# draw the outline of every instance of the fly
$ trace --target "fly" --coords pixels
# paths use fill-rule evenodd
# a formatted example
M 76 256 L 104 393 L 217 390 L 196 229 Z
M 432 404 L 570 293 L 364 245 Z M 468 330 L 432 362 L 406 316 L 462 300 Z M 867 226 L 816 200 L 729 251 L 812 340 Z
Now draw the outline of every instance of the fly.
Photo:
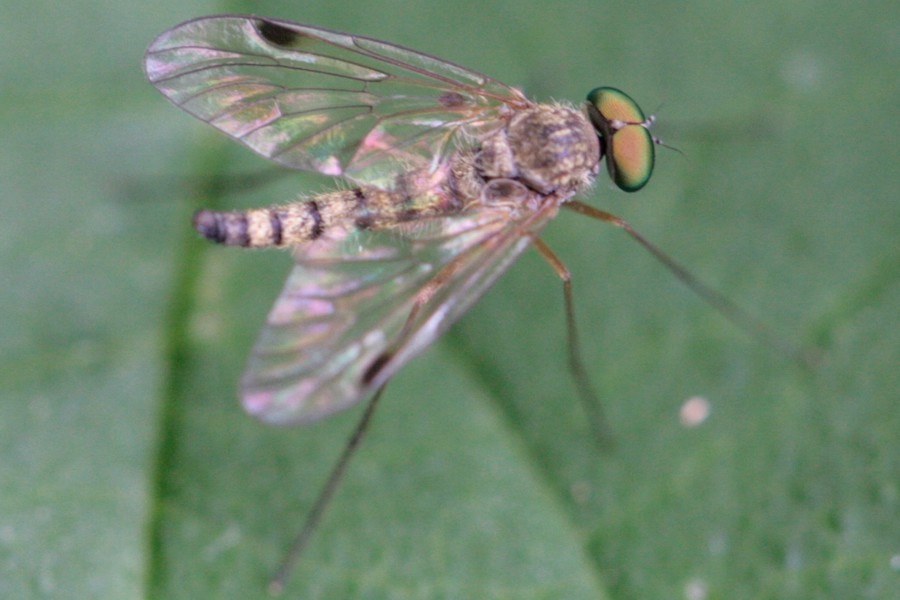
M 207 239 L 228 246 L 290 248 L 296 263 L 252 351 L 240 385 L 244 409 L 266 423 L 281 425 L 313 422 L 366 400 L 369 405 L 270 589 L 280 590 L 330 499 L 388 380 L 452 325 L 528 247 L 535 247 L 562 279 L 569 338 L 569 362 L 587 414 L 600 440 L 609 440 L 605 418 L 581 362 L 575 326 L 569 270 L 538 237 L 562 207 L 619 226 L 728 317 L 754 332 L 762 329 L 757 322 L 698 281 L 619 218 L 573 199 L 594 183 L 605 157 L 607 174 L 620 189 L 634 193 L 647 183 L 653 171 L 656 140 L 648 130 L 653 123 L 627 94 L 610 86 L 593 89 L 582 106 L 534 103 L 516 89 L 474 71 L 394 44 L 286 21 L 247 16 L 211 16 L 188 21 L 165 32 L 152 43 L 145 56 L 146 77 L 171 102 L 281 166 L 342 178 L 350 188 L 302 198 L 281 206 L 230 212 L 200 210 L 194 217 L 194 228 Z

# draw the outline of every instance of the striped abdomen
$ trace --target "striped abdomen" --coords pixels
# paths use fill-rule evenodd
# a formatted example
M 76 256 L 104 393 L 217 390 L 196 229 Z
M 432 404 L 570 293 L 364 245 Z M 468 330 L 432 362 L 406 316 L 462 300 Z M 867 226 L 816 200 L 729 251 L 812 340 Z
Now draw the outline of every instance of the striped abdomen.
M 225 212 L 202 210 L 196 213 L 193 220 L 194 228 L 208 240 L 227 245 L 249 247 L 291 246 L 316 239 L 331 228 L 383 229 L 421 217 L 451 213 L 459 209 L 459 201 L 444 188 L 438 188 L 428 193 L 411 196 L 400 191 L 390 191 L 357 188 L 318 195 L 309 199 L 278 207 Z

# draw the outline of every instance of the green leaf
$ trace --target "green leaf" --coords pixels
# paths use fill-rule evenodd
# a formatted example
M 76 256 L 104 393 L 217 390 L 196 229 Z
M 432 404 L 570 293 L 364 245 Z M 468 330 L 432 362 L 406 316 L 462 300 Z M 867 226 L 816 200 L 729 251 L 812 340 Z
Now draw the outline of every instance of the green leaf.
M 395 41 L 488 73 L 539 99 L 580 99 L 599 84 L 621 88 L 659 118 L 654 132 L 685 155 L 660 149 L 654 179 L 637 195 L 624 195 L 602 180 L 585 201 L 620 215 L 699 276 L 820 358 L 811 369 L 754 341 L 689 293 L 621 232 L 564 212 L 544 237 L 573 273 L 581 344 L 617 439 L 612 452 L 597 452 L 567 371 L 561 284 L 537 256 L 526 255 L 449 335 L 392 381 L 360 452 L 286 590 L 286 597 L 321 598 L 841 597 L 884 598 L 900 596 L 900 436 L 896 368 L 900 358 L 900 269 L 897 146 L 899 137 L 897 9 L 886 1 L 845 8 L 817 3 L 726 5 L 718 3 L 455 2 L 420 6 L 386 0 L 368 3 L 229 3 L 34 3 L 0 8 L 3 85 L 0 154 L 0 310 L 0 598 L 259 597 L 360 414 L 357 409 L 312 427 L 271 430 L 242 414 L 234 393 L 245 356 L 291 262 L 288 256 L 211 247 L 195 239 L 188 225 L 195 206 L 261 206 L 329 188 L 330 182 L 291 177 L 260 188 L 221 193 L 268 165 L 169 105 L 142 79 L 141 52 L 157 33 L 189 17 L 228 11 L 257 12 Z M 677 411 L 694 395 L 709 400 L 711 416 L 696 428 L 681 425 Z

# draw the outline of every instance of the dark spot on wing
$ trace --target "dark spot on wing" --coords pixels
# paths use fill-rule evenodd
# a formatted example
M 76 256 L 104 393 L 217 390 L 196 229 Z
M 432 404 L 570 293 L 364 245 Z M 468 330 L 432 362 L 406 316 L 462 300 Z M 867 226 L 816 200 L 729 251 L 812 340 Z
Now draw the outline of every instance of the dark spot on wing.
M 392 358 L 392 353 L 383 353 L 376 358 L 369 366 L 364 373 L 362 379 L 362 383 L 366 385 L 370 384 L 377 376 L 386 365 Z
M 458 108 L 466 105 L 467 101 L 464 96 L 456 92 L 447 92 L 438 97 L 438 101 L 440 105 L 446 108 Z
M 256 28 L 262 38 L 274 45 L 279 46 L 295 46 L 302 34 L 271 21 L 261 19 L 257 21 Z

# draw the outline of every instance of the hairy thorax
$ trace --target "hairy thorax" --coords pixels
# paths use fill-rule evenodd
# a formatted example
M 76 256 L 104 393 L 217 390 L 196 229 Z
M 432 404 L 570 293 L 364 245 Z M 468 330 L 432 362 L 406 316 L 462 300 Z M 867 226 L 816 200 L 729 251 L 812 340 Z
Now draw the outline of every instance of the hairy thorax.
M 570 108 L 554 105 L 538 105 L 533 108 L 516 113 L 506 128 L 485 140 L 476 158 L 476 167 L 486 182 L 498 178 L 515 180 L 532 190 L 544 195 L 556 192 L 570 195 L 591 182 L 598 172 L 600 153 L 598 137 L 593 127 L 582 113 Z

